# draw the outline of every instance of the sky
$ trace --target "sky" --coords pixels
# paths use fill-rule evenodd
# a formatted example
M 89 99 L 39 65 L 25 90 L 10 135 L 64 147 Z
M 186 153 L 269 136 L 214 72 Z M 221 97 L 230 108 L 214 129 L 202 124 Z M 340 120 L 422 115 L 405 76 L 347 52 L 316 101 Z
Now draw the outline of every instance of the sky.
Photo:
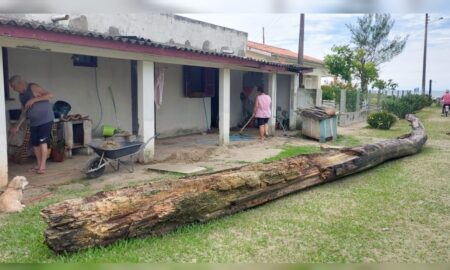
M 267 44 L 292 50 L 296 52 L 298 48 L 299 14 L 276 13 L 254 14 L 204 14 L 180 14 L 187 17 L 247 32 L 249 40 L 262 43 L 262 27 L 265 27 L 265 40 Z M 399 84 L 399 89 L 410 90 L 421 88 L 423 59 L 424 33 L 425 14 L 391 14 L 396 23 L 391 31 L 391 36 L 409 36 L 404 51 L 389 62 L 380 66 L 380 78 L 385 80 L 392 79 Z M 322 59 L 326 54 L 330 53 L 333 45 L 342 45 L 350 42 L 350 33 L 346 25 L 355 23 L 358 16 L 362 14 L 305 14 L 305 33 L 304 54 Z M 433 80 L 433 90 L 441 91 L 450 87 L 450 37 L 450 13 L 444 14 L 432 13 L 430 17 L 428 33 L 427 72 L 427 91 L 429 78 Z M 440 16 L 444 18 L 439 20 Z

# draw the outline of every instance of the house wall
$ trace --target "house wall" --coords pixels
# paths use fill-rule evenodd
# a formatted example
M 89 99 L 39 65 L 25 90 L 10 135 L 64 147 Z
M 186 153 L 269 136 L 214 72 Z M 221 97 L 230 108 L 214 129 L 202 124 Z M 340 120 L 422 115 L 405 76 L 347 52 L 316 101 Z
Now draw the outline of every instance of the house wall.
M 247 33 L 240 31 L 172 14 L 147 13 L 131 14 L 69 14 L 71 19 L 58 22 L 58 24 L 84 30 L 88 30 L 115 36 L 136 36 L 141 37 L 162 43 L 168 43 L 184 45 L 198 49 L 205 49 L 220 52 L 222 48 L 226 48 L 232 51 L 234 55 L 244 56 L 245 52 L 247 37 Z M 47 23 L 51 23 L 52 14 L 0 14 L 0 17 L 25 19 L 42 21 Z
M 160 133 L 160 137 L 167 137 L 201 132 L 205 131 L 210 124 L 211 120 L 211 98 L 190 98 L 184 97 L 183 88 L 183 70 L 181 65 L 157 64 L 155 68 L 165 67 L 165 75 L 163 95 L 162 106 L 158 109 L 156 109 L 156 132 Z M 205 106 L 208 121 L 206 123 L 205 112 Z
M 243 86 L 243 73 L 245 73 L 241 71 L 231 70 L 231 75 L 230 98 L 230 127 L 237 127 L 240 122 L 241 124 L 242 118 L 242 103 L 240 97 L 240 93 L 242 92 Z
M 71 104 L 72 108 L 71 114 L 89 115 L 93 122 L 93 128 L 100 122 L 100 108 L 95 85 L 95 68 L 87 67 L 76 67 L 72 65 L 71 55 L 19 49 L 8 49 L 9 75 L 19 74 L 29 82 L 34 82 L 53 92 L 55 96 L 52 102 L 63 100 Z M 205 98 L 205 108 L 202 98 L 187 98 L 183 97 L 182 65 L 156 64 L 156 68 L 164 68 L 165 76 L 162 106 L 156 112 L 156 132 L 161 134 L 161 137 L 173 136 L 201 132 L 206 130 L 205 110 L 210 123 L 211 111 L 211 98 Z M 108 124 L 117 125 L 127 131 L 132 131 L 131 96 L 131 74 L 130 61 L 105 58 L 98 58 L 97 77 L 99 94 L 103 110 L 103 115 L 100 127 L 94 135 L 100 135 L 102 124 Z M 11 95 L 15 100 L 6 102 L 6 109 L 20 109 L 20 103 L 17 93 L 11 90 Z M 118 120 L 117 124 L 111 95 L 107 87 L 112 89 L 116 105 Z
M 101 117 L 100 106 L 97 95 L 95 74 L 95 70 L 97 70 L 98 91 L 103 110 L 103 115 L 100 125 L 107 124 L 116 125 L 116 118 L 112 98 L 108 88 L 110 86 L 115 99 L 117 114 L 117 121 L 122 129 L 131 130 L 131 85 L 130 62 L 125 60 L 121 60 L 105 58 L 98 58 L 98 66 L 96 69 L 91 67 L 79 67 L 73 66 L 70 54 L 52 53 L 48 52 L 8 48 L 9 77 L 17 73 L 24 79 L 29 82 L 35 82 L 54 93 L 55 98 L 51 101 L 63 100 L 71 104 L 72 109 L 70 113 L 75 114 L 88 115 L 93 121 L 93 128 L 99 123 Z M 6 101 L 6 109 L 17 109 L 21 107 L 17 92 L 10 90 L 11 96 L 16 100 L 10 101 Z
M 283 75 L 279 74 L 278 76 L 277 74 L 277 99 L 276 97 L 277 106 L 281 107 L 281 109 L 286 111 L 289 112 L 290 91 L 290 75 Z

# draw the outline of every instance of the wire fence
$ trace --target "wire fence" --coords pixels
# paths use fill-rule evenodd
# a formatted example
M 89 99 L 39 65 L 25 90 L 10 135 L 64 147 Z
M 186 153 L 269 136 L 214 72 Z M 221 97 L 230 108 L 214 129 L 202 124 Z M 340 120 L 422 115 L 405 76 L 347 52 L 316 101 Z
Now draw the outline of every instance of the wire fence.
M 338 124 L 341 126 L 345 126 L 360 122 L 366 121 L 367 118 L 370 113 L 383 110 L 382 109 L 383 100 L 400 98 L 406 95 L 419 95 L 421 92 L 409 90 L 370 90 L 364 94 L 360 91 L 346 90 L 341 90 L 339 95 L 335 96 L 334 100 L 323 100 L 321 105 L 334 108 L 339 112 L 338 117 Z

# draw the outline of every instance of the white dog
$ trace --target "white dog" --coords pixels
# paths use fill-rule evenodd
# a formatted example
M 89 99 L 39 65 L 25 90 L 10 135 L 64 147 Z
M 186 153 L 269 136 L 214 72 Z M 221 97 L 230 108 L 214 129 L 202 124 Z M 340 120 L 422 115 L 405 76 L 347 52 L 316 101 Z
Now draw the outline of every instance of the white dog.
M 16 176 L 11 180 L 6 189 L 4 193 L 0 195 L 0 212 L 4 212 L 8 213 L 15 212 L 21 212 L 25 206 L 21 202 L 23 195 L 23 190 L 28 184 L 27 179 L 23 176 Z

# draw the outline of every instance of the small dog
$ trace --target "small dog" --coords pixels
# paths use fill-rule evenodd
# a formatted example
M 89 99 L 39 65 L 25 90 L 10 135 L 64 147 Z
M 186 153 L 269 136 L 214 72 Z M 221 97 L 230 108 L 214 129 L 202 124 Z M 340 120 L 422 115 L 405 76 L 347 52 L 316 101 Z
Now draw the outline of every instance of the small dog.
M 23 176 L 16 176 L 11 180 L 6 189 L 4 193 L 0 195 L 0 212 L 10 213 L 15 212 L 21 212 L 25 206 L 21 202 L 23 195 L 23 190 L 28 184 L 27 179 Z

